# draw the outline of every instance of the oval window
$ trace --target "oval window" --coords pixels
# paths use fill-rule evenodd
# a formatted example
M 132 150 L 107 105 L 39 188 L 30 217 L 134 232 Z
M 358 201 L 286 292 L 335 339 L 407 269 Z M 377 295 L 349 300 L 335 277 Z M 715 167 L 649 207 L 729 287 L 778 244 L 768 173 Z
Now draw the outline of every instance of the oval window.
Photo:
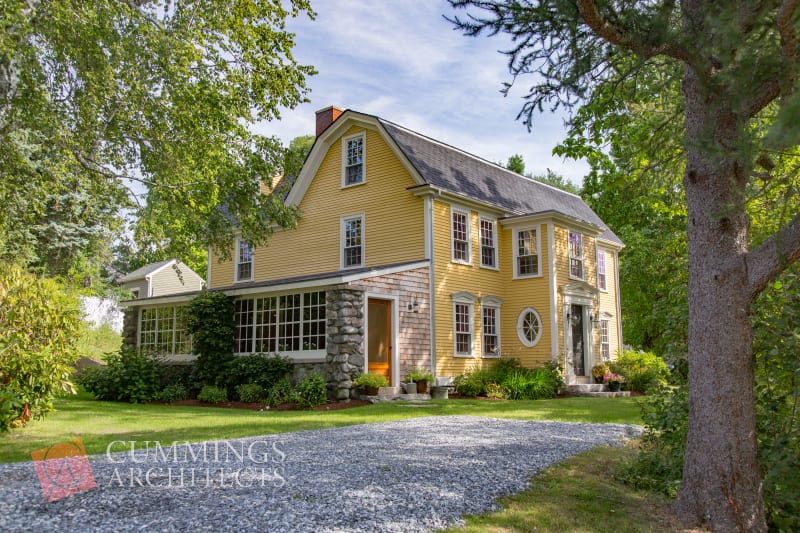
M 530 347 L 535 346 L 540 340 L 542 329 L 542 322 L 540 316 L 536 310 L 530 307 L 523 310 L 518 319 L 517 326 L 518 335 L 521 341 L 525 346 Z

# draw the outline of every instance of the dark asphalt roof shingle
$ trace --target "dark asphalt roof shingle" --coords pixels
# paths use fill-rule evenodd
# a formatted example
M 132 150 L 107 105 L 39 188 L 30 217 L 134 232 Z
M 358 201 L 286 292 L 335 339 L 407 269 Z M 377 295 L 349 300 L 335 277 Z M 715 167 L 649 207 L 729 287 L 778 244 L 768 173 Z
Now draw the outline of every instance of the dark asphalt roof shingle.
M 165 265 L 175 260 L 173 259 L 172 259 L 162 261 L 149 264 L 142 267 L 120 278 L 119 282 L 126 282 L 143 279 L 148 275 L 154 272 Z

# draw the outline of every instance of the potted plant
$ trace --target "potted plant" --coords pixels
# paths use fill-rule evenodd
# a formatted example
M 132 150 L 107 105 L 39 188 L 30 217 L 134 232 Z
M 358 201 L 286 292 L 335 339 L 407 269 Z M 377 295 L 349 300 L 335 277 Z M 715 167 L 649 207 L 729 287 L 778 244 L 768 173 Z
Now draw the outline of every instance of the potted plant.
M 368 396 L 374 396 L 378 394 L 378 390 L 379 388 L 388 386 L 388 381 L 384 375 L 373 372 L 359 375 L 353 382 L 355 386 Z
M 604 363 L 593 366 L 592 370 L 592 374 L 595 380 L 595 383 L 604 383 L 604 377 L 610 373 L 610 368 Z
M 406 379 L 407 383 L 413 382 L 417 384 L 417 393 L 422 394 L 426 394 L 428 391 L 428 384 L 433 382 L 433 377 L 431 373 L 421 369 L 415 369 L 407 374 Z
M 607 384 L 611 392 L 616 392 L 620 390 L 621 384 L 626 382 L 626 378 L 624 376 L 610 372 L 605 375 L 603 379 L 605 384 Z

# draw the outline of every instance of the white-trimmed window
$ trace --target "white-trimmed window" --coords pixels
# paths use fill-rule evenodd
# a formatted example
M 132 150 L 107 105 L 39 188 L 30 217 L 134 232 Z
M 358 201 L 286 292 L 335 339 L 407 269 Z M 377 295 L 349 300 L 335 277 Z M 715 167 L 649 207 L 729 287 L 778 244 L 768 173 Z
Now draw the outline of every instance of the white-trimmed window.
M 249 244 L 241 240 L 237 240 L 237 246 L 235 272 L 235 281 L 251 281 L 253 278 L 253 251 Z
M 471 264 L 470 227 L 470 215 L 469 211 L 462 210 L 451 206 L 451 224 L 452 246 L 452 261 L 460 263 Z
M 517 330 L 520 341 L 527 347 L 533 347 L 539 342 L 542 332 L 542 323 L 540 315 L 535 309 L 528 307 L 523 310 L 518 317 L 517 326 Z
M 341 265 L 343 269 L 364 266 L 364 214 L 342 217 L 341 222 Z
M 234 352 L 239 353 L 250 353 L 254 352 L 277 353 L 324 350 L 326 345 L 325 337 L 326 329 L 326 295 L 323 291 L 256 298 L 243 298 L 235 301 L 235 325 Z
M 364 170 L 365 162 L 365 135 L 361 133 L 354 136 L 347 137 L 343 139 L 343 171 L 342 186 L 345 187 L 360 184 L 365 181 L 365 174 Z
M 603 291 L 607 291 L 607 279 L 606 274 L 605 255 L 605 251 L 601 249 L 598 249 L 597 254 L 597 283 L 598 289 Z
M 584 280 L 584 268 L 583 249 L 582 234 L 580 233 L 569 231 L 569 259 L 570 277 L 575 279 Z
M 482 305 L 481 309 L 482 313 L 482 339 L 483 357 L 500 357 L 499 316 L 500 312 L 499 308 L 492 306 Z
M 534 277 L 541 276 L 539 231 L 535 228 L 528 228 L 514 231 L 515 238 L 514 247 L 515 260 L 514 264 L 515 272 L 515 277 Z
M 192 338 L 188 331 L 187 323 L 188 311 L 185 306 L 171 306 L 156 308 L 142 309 L 140 326 L 139 347 L 143 353 L 153 353 L 169 355 L 180 354 L 190 354 L 192 350 Z
M 474 307 L 475 297 L 469 293 L 465 292 L 460 292 L 453 295 L 454 339 L 455 356 L 460 357 L 473 357 L 474 353 L 474 332 L 473 327 Z
M 600 352 L 602 361 L 610 361 L 610 350 L 609 327 L 609 320 L 600 320 Z
M 489 268 L 497 268 L 496 228 L 496 224 L 495 220 L 481 217 L 479 220 L 480 230 L 481 260 L 481 266 Z

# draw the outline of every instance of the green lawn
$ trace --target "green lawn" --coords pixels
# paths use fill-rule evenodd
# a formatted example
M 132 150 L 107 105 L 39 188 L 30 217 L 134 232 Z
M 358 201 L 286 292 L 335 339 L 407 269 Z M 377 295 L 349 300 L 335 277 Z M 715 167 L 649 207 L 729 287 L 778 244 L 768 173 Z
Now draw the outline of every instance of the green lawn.
M 112 441 L 148 440 L 161 442 L 213 440 L 395 420 L 434 415 L 468 415 L 531 420 L 547 420 L 591 422 L 641 423 L 637 400 L 632 398 L 570 398 L 549 400 L 523 401 L 440 400 L 424 407 L 405 404 L 385 403 L 333 411 L 252 411 L 218 408 L 136 405 L 92 400 L 88 394 L 56 400 L 57 411 L 38 421 L 32 421 L 25 427 L 0 436 L 0 462 L 29 461 L 31 451 L 76 437 L 81 437 L 89 454 L 103 453 Z

